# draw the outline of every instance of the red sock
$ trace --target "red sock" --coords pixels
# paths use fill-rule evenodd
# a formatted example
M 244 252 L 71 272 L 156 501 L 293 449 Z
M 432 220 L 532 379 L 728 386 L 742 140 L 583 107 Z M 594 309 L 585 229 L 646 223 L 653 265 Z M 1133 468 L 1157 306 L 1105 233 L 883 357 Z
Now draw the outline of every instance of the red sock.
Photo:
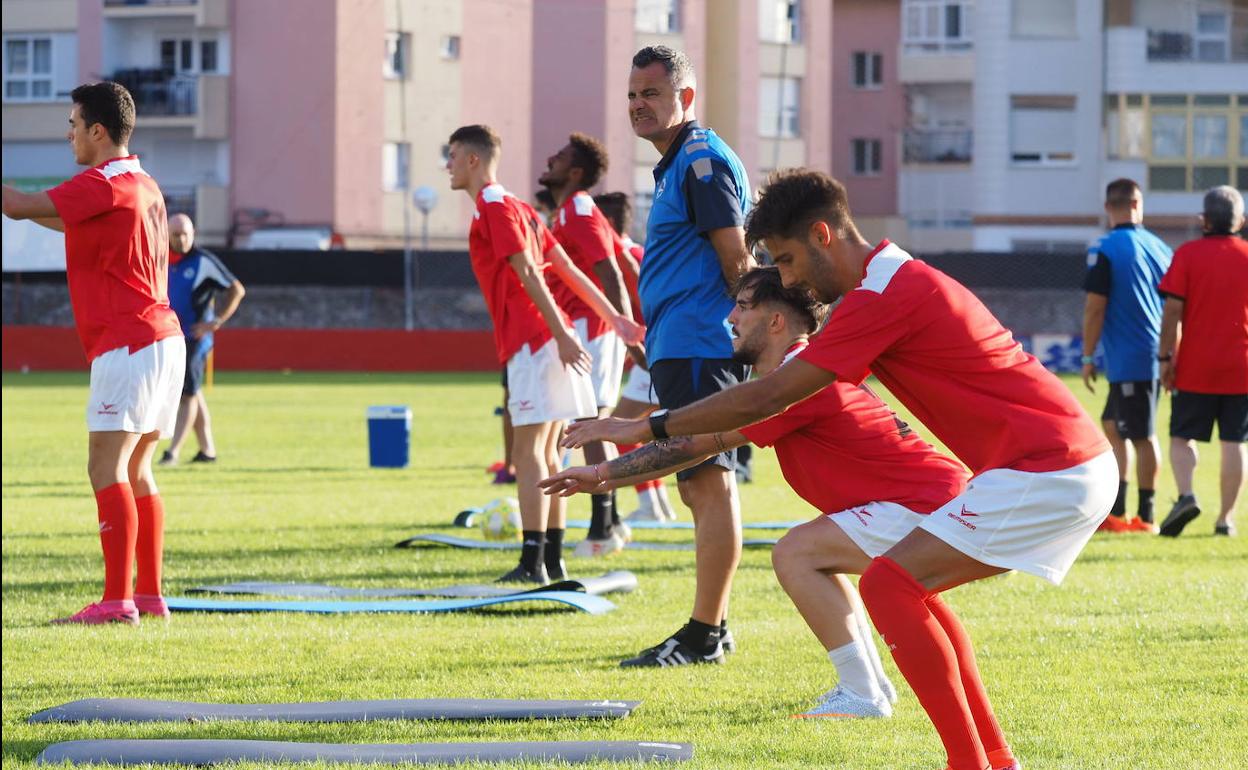
M 105 575 L 103 601 L 133 599 L 132 579 L 137 533 L 137 510 L 131 487 L 129 483 L 118 483 L 96 492 L 99 534 L 104 557 Z
M 153 494 L 136 499 L 138 528 L 136 551 L 137 566 L 135 594 L 161 596 L 164 527 L 165 513 L 162 500 L 159 494 Z
M 986 753 L 980 742 L 959 674 L 959 662 L 953 645 L 941 624 L 929 609 L 927 601 L 931 595 L 906 571 L 889 558 L 875 558 L 860 579 L 859 592 L 876 628 L 881 634 L 901 672 L 911 687 L 936 729 L 946 750 L 950 770 L 983 770 L 988 764 Z
M 959 619 L 938 595 L 931 595 L 926 602 L 929 609 L 944 630 L 952 645 L 958 661 L 960 677 L 967 702 L 973 718 L 980 741 L 993 768 L 1007 767 L 1016 762 L 996 718 L 978 670 L 974 651 L 969 636 Z

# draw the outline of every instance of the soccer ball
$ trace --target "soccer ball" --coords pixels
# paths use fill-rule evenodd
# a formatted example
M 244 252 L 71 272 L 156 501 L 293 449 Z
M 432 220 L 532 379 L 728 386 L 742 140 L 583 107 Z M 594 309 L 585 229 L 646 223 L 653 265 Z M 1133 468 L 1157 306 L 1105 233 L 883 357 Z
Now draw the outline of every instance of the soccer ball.
M 518 500 L 514 498 L 500 498 L 490 502 L 483 508 L 478 517 L 483 537 L 487 540 L 496 541 L 517 540 L 521 538 L 522 525 Z

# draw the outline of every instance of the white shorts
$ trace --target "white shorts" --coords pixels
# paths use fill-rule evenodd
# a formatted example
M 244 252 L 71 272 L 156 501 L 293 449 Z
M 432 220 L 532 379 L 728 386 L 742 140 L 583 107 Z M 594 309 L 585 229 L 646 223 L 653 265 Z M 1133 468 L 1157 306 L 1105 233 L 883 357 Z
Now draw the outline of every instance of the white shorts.
M 556 343 L 552 338 L 534 353 L 527 344 L 507 361 L 507 370 L 509 398 L 507 406 L 513 426 L 521 426 L 596 416 L 597 412 L 590 377 L 563 365 L 559 358 Z
M 598 408 L 614 407 L 618 401 L 624 365 L 625 347 L 619 337 L 613 331 L 607 331 L 592 340 L 588 338 L 588 319 L 575 319 L 573 325 L 578 337 L 592 359 L 590 377 Z
M 185 373 L 185 344 L 182 335 L 164 339 L 131 353 L 127 347 L 116 348 L 100 355 L 91 362 L 89 400 L 86 412 L 88 432 L 121 431 L 142 434 L 158 431 L 164 436 L 173 435 Z
M 914 512 L 902 505 L 891 502 L 873 502 L 866 505 L 827 514 L 826 518 L 839 526 L 845 533 L 868 557 L 875 558 L 882 555 L 923 522 L 926 516 Z
M 652 380 L 649 371 L 638 366 L 634 366 L 631 370 L 627 381 L 622 388 L 620 396 L 621 400 L 626 399 L 644 404 L 659 405 L 658 397 L 652 386 Z
M 925 518 L 919 526 L 968 556 L 988 565 L 1026 572 L 1059 584 L 1114 502 L 1118 487 L 1118 468 L 1112 452 L 1106 452 L 1096 458 L 1064 470 L 1034 473 L 1007 469 L 988 470 L 972 479 L 963 493 Z

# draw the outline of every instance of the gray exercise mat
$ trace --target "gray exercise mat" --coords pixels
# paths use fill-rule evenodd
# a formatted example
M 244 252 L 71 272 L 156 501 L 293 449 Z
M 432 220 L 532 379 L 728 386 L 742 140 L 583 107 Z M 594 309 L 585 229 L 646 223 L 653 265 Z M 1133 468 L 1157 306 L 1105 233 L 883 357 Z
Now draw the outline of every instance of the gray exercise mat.
M 632 592 L 639 586 L 636 576 L 628 571 L 620 570 L 606 573 L 600 576 L 565 580 L 532 589 L 521 589 L 497 585 L 468 584 L 426 589 L 408 588 L 384 588 L 366 589 L 302 583 L 275 583 L 255 581 L 238 582 L 224 585 L 209 585 L 189 589 L 187 593 L 211 593 L 313 598 L 386 598 L 419 597 L 470 598 L 518 595 L 537 592 L 568 591 L 597 595 Z
M 374 700 L 286 703 L 225 704 L 118 698 L 96 698 L 75 701 L 37 712 L 27 719 L 28 723 L 105 721 L 120 722 L 191 722 L 225 720 L 308 722 L 351 722 L 385 720 L 457 720 L 605 719 L 626 717 L 640 705 L 640 701 L 465 699 L 420 699 Z
M 36 757 L 35 764 L 109 764 L 123 766 L 154 764 L 172 764 L 202 766 L 241 762 L 312 762 L 366 764 L 451 764 L 467 762 L 514 762 L 518 761 L 580 763 L 604 761 L 633 762 L 691 760 L 694 747 L 690 744 L 625 741 L 480 742 L 472 743 L 359 744 L 308 743 L 248 740 L 125 739 L 121 740 L 78 740 L 51 744 Z
M 414 536 L 398 543 L 395 547 L 433 546 L 438 545 L 459 548 L 481 550 L 521 550 L 521 543 L 517 541 L 490 541 L 459 537 L 437 533 L 428 533 Z M 626 550 L 673 551 L 692 551 L 696 548 L 693 543 L 633 542 L 626 544 Z M 757 538 L 743 540 L 743 548 L 773 547 L 779 540 L 772 538 Z

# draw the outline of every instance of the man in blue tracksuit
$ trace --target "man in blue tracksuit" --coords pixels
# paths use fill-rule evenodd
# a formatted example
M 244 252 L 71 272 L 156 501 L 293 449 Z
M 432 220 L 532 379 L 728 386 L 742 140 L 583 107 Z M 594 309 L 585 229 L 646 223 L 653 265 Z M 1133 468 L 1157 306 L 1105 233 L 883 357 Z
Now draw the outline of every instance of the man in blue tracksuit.
M 743 227 L 752 196 L 744 167 L 735 154 L 714 132 L 697 124 L 694 112 L 696 79 L 688 57 L 662 45 L 642 49 L 633 58 L 629 82 L 629 117 L 636 135 L 651 142 L 662 157 L 654 172 L 655 190 L 647 227 L 646 250 L 639 277 L 639 294 L 648 327 L 646 345 L 653 385 L 661 407 L 649 417 L 656 436 L 662 439 L 667 410 L 681 407 L 745 380 L 748 369 L 733 360 L 731 333 L 726 320 L 734 305 L 730 290 L 738 278 L 754 265 L 745 243 Z M 696 592 L 690 622 L 663 642 L 621 663 L 625 666 L 666 666 L 700 662 L 719 663 L 734 644 L 725 623 L 731 584 L 741 549 L 740 516 L 732 454 L 730 450 L 676 475 L 682 499 L 692 510 L 696 531 Z
M 213 346 L 213 335 L 235 312 L 245 293 L 243 285 L 213 253 L 194 245 L 194 225 L 186 214 L 176 214 L 169 218 L 169 237 L 170 247 L 168 295 L 171 307 L 178 316 L 186 341 L 186 374 L 173 439 L 159 461 L 160 465 L 176 465 L 179 452 L 188 435 L 188 429 L 194 425 L 200 449 L 191 462 L 204 463 L 216 462 L 216 453 L 207 404 L 202 391 L 208 356 Z M 223 295 L 220 311 L 215 307 L 218 295 Z
M 1105 209 L 1112 229 L 1090 246 L 1084 287 L 1087 291 L 1083 327 L 1083 379 L 1090 390 L 1097 374 L 1093 358 L 1098 342 L 1103 343 L 1109 394 L 1101 420 L 1118 462 L 1120 474 L 1119 493 L 1110 515 L 1100 528 L 1110 531 L 1153 531 L 1153 499 L 1160 468 L 1160 448 L 1154 425 L 1159 393 L 1158 349 L 1163 301 L 1157 287 L 1171 262 L 1172 252 L 1166 244 L 1142 226 L 1142 196 L 1139 186 L 1130 179 L 1117 179 L 1107 186 Z M 1129 441 L 1137 456 L 1138 506 L 1136 519 L 1128 523 L 1125 518 L 1125 501 L 1130 458 Z

